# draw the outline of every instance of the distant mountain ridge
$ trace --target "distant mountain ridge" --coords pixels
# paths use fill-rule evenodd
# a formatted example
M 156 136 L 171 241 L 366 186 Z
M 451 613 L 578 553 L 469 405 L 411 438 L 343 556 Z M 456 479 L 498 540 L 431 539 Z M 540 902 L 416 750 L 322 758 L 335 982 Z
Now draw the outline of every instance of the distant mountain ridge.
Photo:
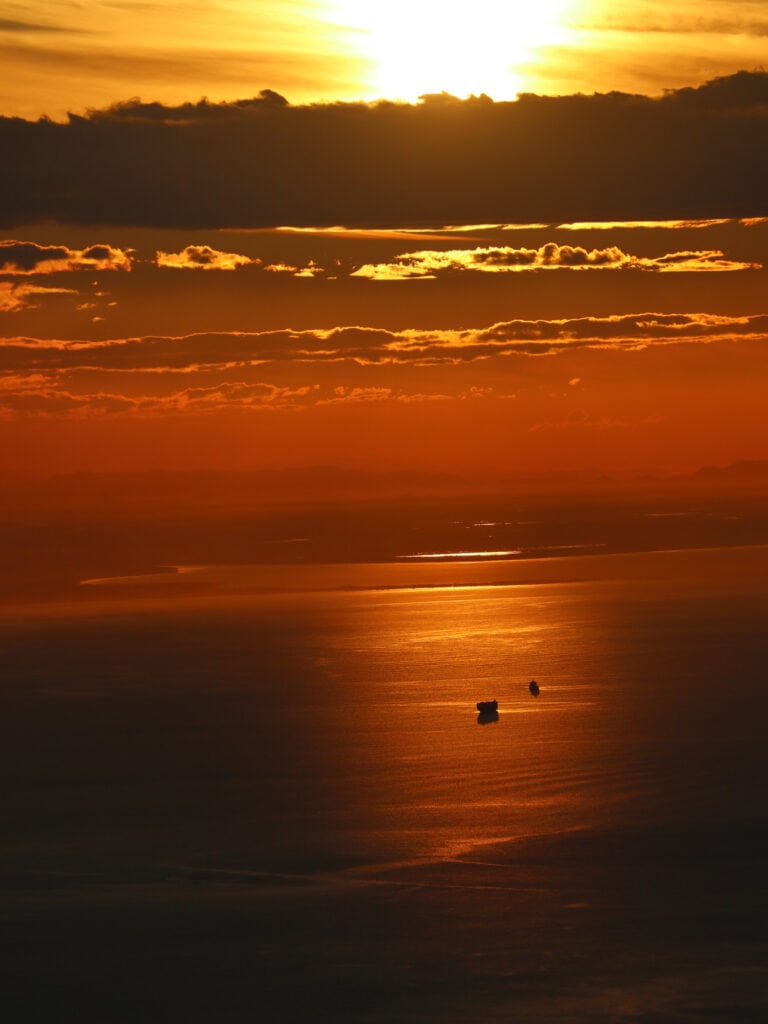
M 714 466 L 702 467 L 693 474 L 693 479 L 704 480 L 768 480 L 768 460 L 741 460 L 722 467 Z
M 38 479 L 13 482 L 6 480 L 0 487 L 0 495 L 6 508 L 21 505 L 50 508 L 164 506 L 177 503 L 189 506 L 289 503 L 352 499 L 380 499 L 466 492 L 472 485 L 461 477 L 448 474 L 401 471 L 379 472 L 327 466 L 234 471 L 178 470 L 155 469 L 131 472 L 74 472 Z
M 328 465 L 240 470 L 175 470 L 157 469 L 123 472 L 80 471 L 31 480 L 7 479 L 0 485 L 0 500 L 5 511 L 28 509 L 42 511 L 71 510 L 88 511 L 174 507 L 199 508 L 321 503 L 329 501 L 385 501 L 404 498 L 424 499 L 482 494 L 567 494 L 579 491 L 611 492 L 631 488 L 662 489 L 708 485 L 750 485 L 768 483 L 768 460 L 741 460 L 722 467 L 704 466 L 690 475 L 674 477 L 651 473 L 615 476 L 599 472 L 558 472 L 512 471 L 494 476 L 472 478 L 456 474 L 410 470 L 366 470 Z

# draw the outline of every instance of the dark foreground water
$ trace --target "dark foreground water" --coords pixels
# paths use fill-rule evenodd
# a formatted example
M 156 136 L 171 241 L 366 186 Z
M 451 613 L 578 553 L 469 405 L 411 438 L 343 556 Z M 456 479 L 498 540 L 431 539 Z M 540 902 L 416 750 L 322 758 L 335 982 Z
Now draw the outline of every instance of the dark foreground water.
M 552 560 L 519 568 L 513 585 L 499 585 L 499 563 L 451 568 L 451 587 L 433 566 L 397 568 L 357 568 L 311 568 L 313 588 L 259 593 L 251 570 L 215 577 L 211 593 L 108 598 L 6 609 L 0 618 L 2 822 L 0 877 L 5 948 L 0 964 L 0 1003 L 7 1021 L 88 1024 L 291 1022 L 761 1022 L 768 1019 L 766 772 L 768 548 Z M 499 720 L 479 725 L 475 702 L 498 699 Z M 527 692 L 532 676 L 542 687 L 538 699 Z

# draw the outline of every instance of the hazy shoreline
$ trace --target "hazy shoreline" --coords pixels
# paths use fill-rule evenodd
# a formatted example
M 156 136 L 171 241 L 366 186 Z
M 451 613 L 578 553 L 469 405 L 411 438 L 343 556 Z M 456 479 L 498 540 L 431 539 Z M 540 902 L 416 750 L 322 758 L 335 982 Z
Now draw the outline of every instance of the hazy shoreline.
M 655 552 L 683 549 L 740 548 L 768 543 L 768 505 L 764 497 L 715 492 L 705 496 L 652 493 L 453 498 L 367 502 L 310 503 L 274 508 L 192 510 L 181 498 L 176 508 L 138 510 L 127 503 L 120 515 L 94 504 L 89 513 L 67 518 L 52 505 L 45 517 L 19 518 L 7 507 L 3 516 L 4 543 L 0 558 L 0 601 L 4 606 L 49 601 L 82 601 L 90 595 L 168 591 L 179 594 L 220 588 L 301 589 L 302 575 L 308 588 L 369 586 L 372 579 L 382 586 L 516 583 L 530 578 L 556 578 L 547 567 L 563 565 L 561 578 L 582 577 L 594 557 L 646 552 L 652 562 Z M 261 565 L 260 580 L 243 567 Z M 180 574 L 171 568 L 208 567 Z M 510 558 L 492 557 L 504 552 L 521 552 Z M 468 557 L 480 552 L 482 565 Z
M 755 560 L 760 561 L 768 555 L 768 544 L 721 546 L 706 548 L 682 548 L 485 560 L 452 558 L 428 563 L 366 562 L 300 564 L 244 564 L 159 567 L 155 572 L 82 580 L 79 587 L 100 593 L 135 589 L 150 592 L 154 589 L 167 592 L 180 591 L 194 587 L 222 593 L 277 593 L 290 591 L 424 589 L 447 587 L 499 587 L 621 579 L 653 579 L 656 574 L 676 569 L 684 574 L 697 569 L 702 561 L 723 575 L 755 572 Z

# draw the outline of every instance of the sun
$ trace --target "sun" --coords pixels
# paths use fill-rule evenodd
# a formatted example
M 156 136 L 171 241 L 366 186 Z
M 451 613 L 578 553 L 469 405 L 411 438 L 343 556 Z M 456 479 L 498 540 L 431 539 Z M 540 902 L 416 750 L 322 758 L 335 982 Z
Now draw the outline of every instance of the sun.
M 539 49 L 564 42 L 569 35 L 563 19 L 573 0 L 356 0 L 340 0 L 332 4 L 336 22 L 350 30 L 358 56 L 369 69 L 369 90 L 377 97 L 415 101 L 420 95 L 445 91 L 459 97 L 484 93 L 495 99 L 509 99 L 525 88 L 525 65 L 535 61 Z

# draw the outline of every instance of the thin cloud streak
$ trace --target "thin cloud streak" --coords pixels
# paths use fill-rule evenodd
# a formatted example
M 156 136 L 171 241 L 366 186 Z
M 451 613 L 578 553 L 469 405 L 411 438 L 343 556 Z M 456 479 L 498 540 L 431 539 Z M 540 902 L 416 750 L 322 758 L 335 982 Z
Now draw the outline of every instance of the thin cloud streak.
M 76 290 L 63 288 L 47 287 L 35 284 L 17 284 L 10 282 L 0 281 L 0 312 L 15 313 L 36 308 L 40 305 L 40 301 L 50 296 L 74 296 L 78 294 Z M 0 355 L 4 343 L 0 340 Z
M 51 33 L 74 33 L 78 34 L 87 30 L 59 25 L 55 25 L 33 22 L 29 22 L 7 18 L 0 18 L 0 33 L 26 34 Z
M 21 338 L 0 341 L 0 374 L 15 378 L 31 374 L 61 375 L 93 370 L 130 375 L 139 372 L 197 372 L 276 364 L 319 365 L 346 361 L 361 367 L 381 365 L 446 365 L 510 355 L 544 356 L 581 348 L 631 350 L 658 345 L 711 343 L 717 341 L 747 341 L 768 339 L 768 314 L 757 316 L 720 316 L 707 313 L 679 314 L 646 312 L 632 315 L 590 316 L 552 321 L 510 321 L 479 330 L 449 331 L 388 331 L 357 327 L 341 327 L 325 331 L 275 331 L 249 334 L 237 332 L 166 337 L 151 337 L 75 342 Z
M 630 35 L 643 35 L 743 36 L 761 38 L 768 35 L 768 20 L 765 16 L 765 6 L 762 0 L 710 0 L 704 7 L 700 2 L 678 1 L 673 7 L 661 0 L 646 0 L 641 4 L 624 5 L 617 10 L 614 0 L 594 0 L 591 4 L 578 7 L 568 20 L 569 27 L 576 30 L 598 33 L 626 33 Z
M 640 221 L 606 221 L 562 223 L 556 226 L 557 230 L 580 231 L 585 230 L 646 229 L 668 229 L 672 230 L 687 229 L 704 229 L 732 224 L 739 224 L 745 227 L 756 226 L 768 222 L 768 217 L 754 217 L 750 218 L 715 218 L 696 220 L 674 220 L 656 221 L 652 220 Z
M 577 270 L 633 270 L 663 272 L 730 272 L 761 268 L 760 264 L 729 260 L 721 250 L 703 250 L 676 252 L 653 258 L 635 256 L 624 252 L 615 246 L 589 250 L 579 246 L 559 245 L 551 241 L 537 249 L 504 247 L 480 247 L 470 250 L 427 250 L 401 254 L 389 263 L 364 265 L 350 275 L 375 280 L 399 280 L 411 278 L 433 278 L 439 274 L 469 271 L 500 273 L 562 269 Z

